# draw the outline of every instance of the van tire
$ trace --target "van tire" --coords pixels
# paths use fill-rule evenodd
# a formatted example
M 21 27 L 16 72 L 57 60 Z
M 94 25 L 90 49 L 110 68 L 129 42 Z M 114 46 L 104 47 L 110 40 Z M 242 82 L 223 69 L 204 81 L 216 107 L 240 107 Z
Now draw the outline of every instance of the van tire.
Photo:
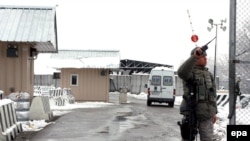
M 152 102 L 152 101 L 147 100 L 147 106 L 151 106 Z

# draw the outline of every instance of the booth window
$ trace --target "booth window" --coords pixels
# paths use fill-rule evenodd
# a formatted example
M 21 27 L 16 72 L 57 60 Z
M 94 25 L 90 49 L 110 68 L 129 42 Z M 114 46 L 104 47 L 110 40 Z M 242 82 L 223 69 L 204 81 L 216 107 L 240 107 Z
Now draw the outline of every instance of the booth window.
M 71 74 L 71 86 L 78 86 L 78 81 L 79 77 L 78 74 Z

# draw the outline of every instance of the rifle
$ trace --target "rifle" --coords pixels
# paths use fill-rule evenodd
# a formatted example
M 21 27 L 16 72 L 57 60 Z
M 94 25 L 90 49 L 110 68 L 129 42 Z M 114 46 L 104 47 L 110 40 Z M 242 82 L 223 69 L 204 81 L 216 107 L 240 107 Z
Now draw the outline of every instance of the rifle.
M 184 116 L 185 117 L 181 120 L 183 121 L 179 121 L 176 123 L 180 126 L 181 134 L 182 138 L 186 140 L 193 141 L 195 138 L 198 132 L 197 128 L 196 111 L 196 105 L 197 101 L 196 98 L 196 94 L 195 90 L 196 86 L 192 83 L 190 83 L 189 86 L 189 95 L 183 95 L 183 99 L 186 101 L 187 107 L 186 112 L 188 112 L 188 115 Z

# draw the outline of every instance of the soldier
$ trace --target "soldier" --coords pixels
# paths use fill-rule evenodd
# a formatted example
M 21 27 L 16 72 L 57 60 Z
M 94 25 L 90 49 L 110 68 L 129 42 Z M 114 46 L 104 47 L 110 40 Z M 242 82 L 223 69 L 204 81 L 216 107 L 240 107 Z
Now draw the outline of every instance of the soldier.
M 240 84 L 241 80 L 239 76 L 238 75 L 237 80 L 235 86 L 235 92 L 236 96 L 240 96 L 241 94 L 240 88 Z
M 190 118 L 190 111 L 194 111 L 194 115 L 195 119 L 194 126 L 195 130 L 199 133 L 200 137 L 200 141 L 213 141 L 213 125 L 216 121 L 217 117 L 216 116 L 217 111 L 216 96 L 216 86 L 213 78 L 211 72 L 208 71 L 208 68 L 205 67 L 207 63 L 206 52 L 200 49 L 200 47 L 196 47 L 191 51 L 191 55 L 179 68 L 177 72 L 179 77 L 183 80 L 183 89 L 184 93 L 183 96 L 183 100 L 180 107 L 180 112 L 183 116 L 183 119 L 187 119 Z M 183 130 L 181 126 L 182 140 L 185 141 L 190 140 L 194 140 L 197 133 L 193 132 L 192 138 L 185 132 L 193 129 Z M 194 104 L 192 104 L 196 106 L 190 108 L 189 102 L 187 97 L 194 92 Z M 190 123 L 185 127 L 190 129 Z M 194 120 L 185 120 L 189 122 Z M 183 133 L 186 134 L 183 137 Z

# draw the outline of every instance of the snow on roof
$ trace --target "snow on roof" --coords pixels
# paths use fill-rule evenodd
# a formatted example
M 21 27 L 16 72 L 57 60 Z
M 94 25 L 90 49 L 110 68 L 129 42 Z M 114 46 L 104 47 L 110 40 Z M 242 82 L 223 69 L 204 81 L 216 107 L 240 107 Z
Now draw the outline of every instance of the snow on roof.
M 156 67 L 151 70 L 169 70 L 173 71 L 173 68 L 165 67 Z
M 50 59 L 49 66 L 52 68 L 119 68 L 120 64 L 120 53 L 119 51 L 109 50 L 58 50 L 60 51 L 56 54 L 52 54 L 50 57 Z

